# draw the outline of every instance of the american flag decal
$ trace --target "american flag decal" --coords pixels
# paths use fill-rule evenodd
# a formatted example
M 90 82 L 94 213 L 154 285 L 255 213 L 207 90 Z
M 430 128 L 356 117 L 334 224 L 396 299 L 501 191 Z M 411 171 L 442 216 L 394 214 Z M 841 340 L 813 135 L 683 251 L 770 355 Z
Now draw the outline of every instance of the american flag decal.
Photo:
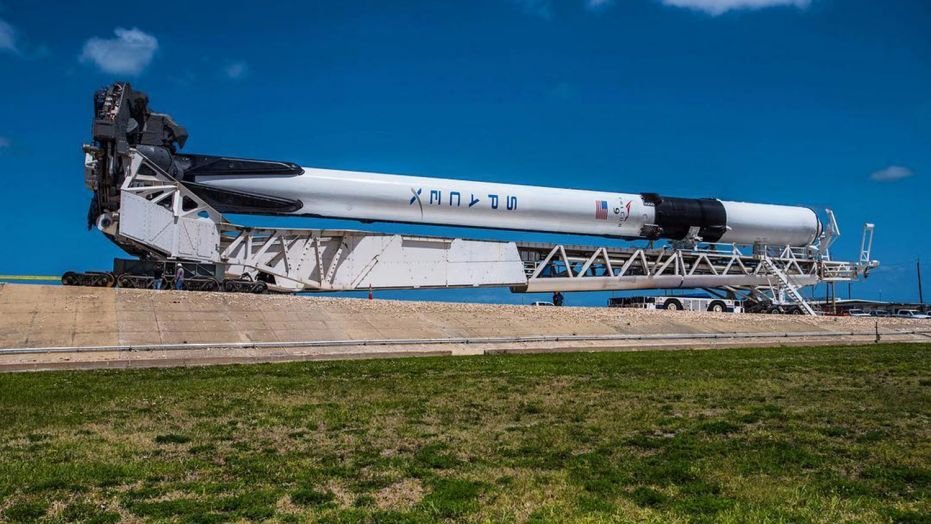
M 597 200 L 595 203 L 595 218 L 598 220 L 607 220 L 608 216 L 608 206 L 607 201 L 601 200 Z

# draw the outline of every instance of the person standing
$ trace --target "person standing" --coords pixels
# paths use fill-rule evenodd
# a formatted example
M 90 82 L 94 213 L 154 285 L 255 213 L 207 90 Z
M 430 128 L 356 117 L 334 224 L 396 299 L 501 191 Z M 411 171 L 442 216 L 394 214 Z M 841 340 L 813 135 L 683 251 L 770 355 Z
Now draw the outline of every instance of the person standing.
M 558 307 L 562 307 L 564 300 L 564 298 L 561 292 L 557 291 L 553 293 L 553 304 Z
M 161 263 L 155 263 L 153 271 L 153 289 L 158 290 L 162 290 L 162 282 L 164 269 Z
M 174 284 L 176 290 L 182 290 L 184 281 L 184 268 L 179 262 L 176 266 L 176 269 L 174 277 Z

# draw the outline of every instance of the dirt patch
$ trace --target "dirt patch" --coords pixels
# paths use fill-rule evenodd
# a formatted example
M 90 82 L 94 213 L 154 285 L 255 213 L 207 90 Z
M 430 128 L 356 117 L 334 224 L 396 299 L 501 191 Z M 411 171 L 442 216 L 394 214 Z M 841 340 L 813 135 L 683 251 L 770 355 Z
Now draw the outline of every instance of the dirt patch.
M 423 487 L 418 479 L 412 479 L 408 478 L 393 484 L 382 489 L 376 493 L 375 498 L 376 505 L 381 509 L 392 510 L 399 510 L 408 509 L 420 502 L 424 495 L 424 491 Z

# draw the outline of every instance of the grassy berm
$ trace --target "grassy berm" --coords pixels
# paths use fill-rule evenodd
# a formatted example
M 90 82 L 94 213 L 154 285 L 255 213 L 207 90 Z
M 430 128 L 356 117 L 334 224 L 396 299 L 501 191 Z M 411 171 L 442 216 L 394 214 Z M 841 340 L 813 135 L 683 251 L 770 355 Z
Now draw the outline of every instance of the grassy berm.
M 928 522 L 931 514 L 931 345 L 881 345 L 877 346 L 570 354 L 327 362 L 130 371 L 60 372 L 0 375 L 0 521 L 97 522 L 138 521 L 220 522 L 244 520 L 358 522 L 486 521 L 491 522 L 702 522 Z

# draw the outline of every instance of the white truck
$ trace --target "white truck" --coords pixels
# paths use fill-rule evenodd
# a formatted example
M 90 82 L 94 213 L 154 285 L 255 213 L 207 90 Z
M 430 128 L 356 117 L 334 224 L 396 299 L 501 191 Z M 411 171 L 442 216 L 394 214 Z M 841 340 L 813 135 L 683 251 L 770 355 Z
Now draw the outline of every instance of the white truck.
M 608 300 L 608 307 L 619 307 L 649 309 L 653 310 L 662 309 L 673 311 L 685 310 L 694 311 L 726 312 L 737 313 L 744 312 L 740 301 L 729 299 L 710 297 L 666 296 L 641 296 L 639 297 L 615 297 Z
M 929 315 L 918 310 L 912 309 L 901 309 L 897 311 L 896 316 L 897 318 L 914 319 L 925 319 L 923 320 L 931 319 L 931 315 Z

